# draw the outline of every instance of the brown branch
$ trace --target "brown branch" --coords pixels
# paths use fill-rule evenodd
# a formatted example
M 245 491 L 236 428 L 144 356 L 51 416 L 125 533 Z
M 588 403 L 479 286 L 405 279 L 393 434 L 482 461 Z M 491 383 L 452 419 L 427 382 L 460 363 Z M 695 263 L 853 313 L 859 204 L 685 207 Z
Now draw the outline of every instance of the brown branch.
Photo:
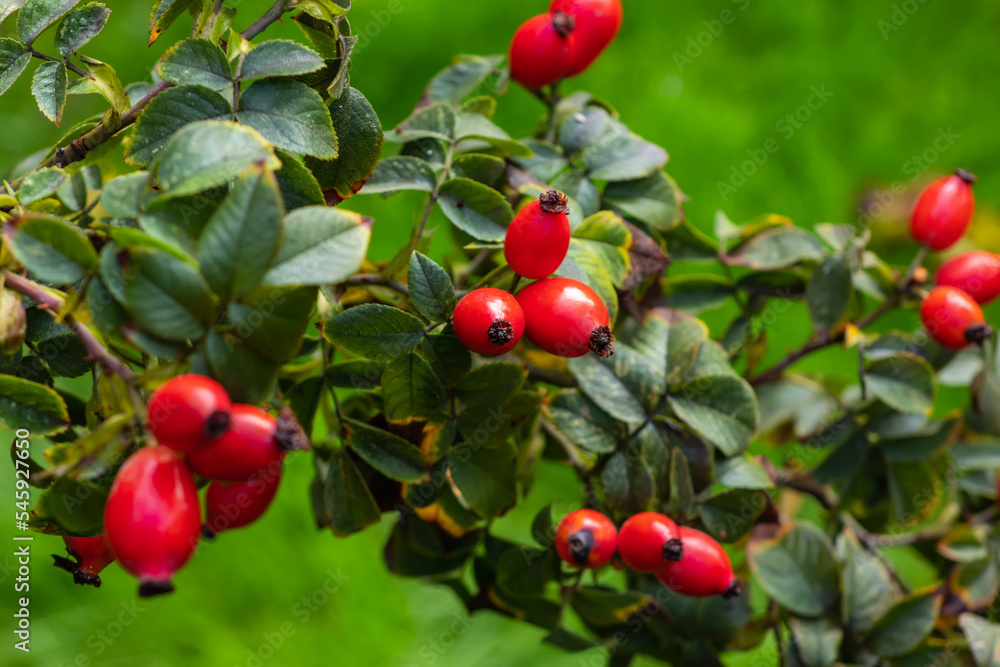
M 269 10 L 249 27 L 240 34 L 245 39 L 250 40 L 262 33 L 266 28 L 279 19 L 287 9 L 288 0 L 277 0 Z
M 135 374 L 129 367 L 116 357 L 100 342 L 89 328 L 77 320 L 70 314 L 65 314 L 64 319 L 65 324 L 70 327 L 90 354 L 92 358 L 104 367 L 127 381 L 134 379 Z M 47 310 L 55 317 L 64 304 L 61 299 L 53 295 L 40 285 L 24 277 L 11 272 L 4 270 L 2 274 L 6 286 L 15 291 L 34 300 L 39 308 Z
M 80 76 L 90 79 L 91 75 L 86 71 L 75 65 L 67 59 L 59 59 L 39 52 L 32 48 L 28 52 L 35 58 L 46 61 L 62 63 L 66 68 Z

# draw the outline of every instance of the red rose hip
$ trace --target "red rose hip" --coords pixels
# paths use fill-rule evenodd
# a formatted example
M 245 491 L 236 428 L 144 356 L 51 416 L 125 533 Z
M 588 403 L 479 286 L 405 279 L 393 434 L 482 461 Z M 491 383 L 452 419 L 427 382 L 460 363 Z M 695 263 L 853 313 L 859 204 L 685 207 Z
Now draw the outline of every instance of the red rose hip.
M 708 597 L 716 595 L 723 595 L 728 598 L 738 595 L 742 589 L 742 583 L 735 578 L 729 556 L 718 542 L 703 532 L 682 526 L 679 530 L 684 547 L 684 556 L 677 562 L 667 562 L 657 574 L 658 579 L 673 591 L 692 597 Z
M 105 508 L 104 525 L 108 543 L 123 568 L 141 580 L 139 594 L 144 597 L 172 591 L 171 577 L 188 561 L 195 551 L 201 533 L 201 519 L 198 495 L 194 479 L 175 450 L 160 446 L 147 446 L 134 453 L 122 466 L 112 485 Z
M 230 428 L 221 436 L 189 452 L 188 465 L 195 474 L 215 480 L 234 482 L 245 482 L 280 468 L 288 447 L 282 445 L 279 435 L 279 421 L 273 416 L 256 406 L 237 404 L 232 406 Z
M 569 247 L 571 232 L 568 220 L 567 198 L 556 190 L 550 190 L 520 210 L 507 229 L 504 245 L 504 256 L 515 273 L 530 279 L 546 278 L 556 271 L 565 258 Z
M 572 512 L 564 517 L 557 526 L 554 542 L 559 557 L 565 562 L 578 569 L 596 569 L 602 567 L 612 560 L 616 550 L 618 541 L 616 528 L 609 518 L 597 511 L 585 509 Z
M 974 175 L 967 171 L 959 169 L 952 175 L 938 179 L 925 188 L 918 198 L 911 216 L 911 234 L 916 241 L 936 251 L 943 250 L 951 246 L 964 235 L 971 221 L 974 211 L 974 198 L 972 186 L 976 179 Z
M 206 437 L 218 437 L 228 428 L 231 405 L 230 397 L 219 383 L 208 377 L 192 374 L 178 376 L 169 380 L 152 393 L 148 406 L 147 419 L 149 430 L 160 444 L 186 453 L 194 448 Z
M 592 351 L 600 357 L 609 357 L 614 353 L 613 336 L 609 327 L 609 314 L 603 301 L 592 289 L 580 282 L 569 278 L 556 277 L 540 280 L 522 289 L 516 297 L 525 315 L 525 335 L 536 346 L 554 355 L 565 357 L 580 357 Z
M 550 12 L 562 12 L 573 18 L 575 22 L 573 52 L 572 62 L 565 76 L 574 76 L 586 70 L 614 40 L 620 30 L 623 20 L 623 10 L 621 0 L 553 0 L 550 5 Z
M 264 474 L 248 482 L 236 482 L 228 483 L 213 481 L 207 488 L 205 499 L 205 523 L 203 527 L 203 534 L 208 540 L 223 531 L 247 526 L 261 517 L 269 507 L 275 496 L 281 479 L 281 469 Z
M 67 552 L 71 559 L 53 553 L 54 565 L 73 574 L 75 583 L 82 585 L 92 585 L 99 588 L 101 584 L 99 573 L 116 559 L 103 534 L 95 537 L 63 537 Z
M 453 327 L 460 342 L 468 349 L 484 356 L 499 356 L 512 350 L 522 338 L 525 330 L 525 317 L 517 300 L 507 292 L 496 288 L 483 288 L 472 291 L 462 298 L 456 306 L 453 317 Z
M 620 529 L 618 536 L 618 552 L 625 564 L 637 572 L 648 573 L 656 572 L 662 569 L 667 561 L 680 561 L 684 553 L 682 542 L 679 538 L 679 528 L 673 520 L 663 514 L 652 512 L 641 512 L 627 519 Z
M 936 279 L 937 285 L 954 287 L 965 292 L 980 304 L 987 304 L 1000 296 L 1000 256 L 986 251 L 977 250 L 960 254 L 948 260 L 938 270 Z
M 574 21 L 566 14 L 560 12 L 536 16 L 523 23 L 515 33 L 510 46 L 509 55 L 511 78 L 530 90 L 535 90 L 559 81 L 565 75 L 573 60 L 573 35 Z
M 992 329 L 985 321 L 983 310 L 970 295 L 954 287 L 940 286 L 932 290 L 921 304 L 920 314 L 923 327 L 931 337 L 940 344 L 951 349 L 962 349 L 973 343 L 981 343 L 992 335 Z

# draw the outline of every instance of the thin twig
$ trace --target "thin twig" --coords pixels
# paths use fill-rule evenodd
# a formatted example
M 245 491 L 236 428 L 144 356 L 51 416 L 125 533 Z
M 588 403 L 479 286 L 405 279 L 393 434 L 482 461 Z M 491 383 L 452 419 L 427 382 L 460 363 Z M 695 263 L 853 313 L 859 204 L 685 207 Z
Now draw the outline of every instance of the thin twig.
M 288 0 L 277 0 L 266 13 L 245 30 L 241 34 L 244 39 L 251 40 L 263 32 L 266 28 L 279 19 L 287 9 Z
M 388 279 L 381 275 L 377 274 L 357 274 L 343 282 L 349 286 L 382 286 L 393 290 L 408 297 L 410 296 L 410 291 L 407 286 L 394 279 Z
M 66 325 L 70 327 L 90 354 L 93 359 L 128 382 L 132 380 L 135 376 L 134 372 L 119 359 L 112 354 L 96 337 L 89 328 L 78 321 L 71 314 L 65 314 L 63 319 Z M 4 270 L 3 275 L 5 285 L 15 291 L 34 300 L 40 308 L 48 310 L 55 317 L 64 304 L 62 300 L 48 292 L 40 285 L 24 277 L 11 272 Z
M 32 48 L 28 52 L 34 57 L 45 61 L 62 63 L 66 68 L 83 77 L 90 79 L 92 78 L 89 72 L 75 65 L 67 59 L 56 58 L 39 52 Z

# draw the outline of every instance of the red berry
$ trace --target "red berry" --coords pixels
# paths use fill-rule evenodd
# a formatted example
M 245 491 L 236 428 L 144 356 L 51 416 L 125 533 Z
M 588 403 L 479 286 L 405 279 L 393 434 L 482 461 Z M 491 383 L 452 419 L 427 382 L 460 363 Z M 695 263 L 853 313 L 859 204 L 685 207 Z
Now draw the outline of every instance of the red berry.
M 150 431 L 160 444 L 188 453 L 206 437 L 217 437 L 228 428 L 231 405 L 229 396 L 220 384 L 212 379 L 201 375 L 188 374 L 172 378 L 154 391 L 149 401 L 147 420 Z
M 116 559 L 103 534 L 95 537 L 63 537 L 66 549 L 71 558 L 61 556 L 53 554 L 54 565 L 73 574 L 75 583 L 100 587 L 101 581 L 99 573 Z
M 206 509 L 203 535 L 208 539 L 223 531 L 247 526 L 261 517 L 266 511 L 275 497 L 281 478 L 280 468 L 275 471 L 261 475 L 251 481 L 243 483 L 225 483 L 214 480 L 207 488 L 205 500 Z
M 521 25 L 515 33 L 510 46 L 509 58 L 511 77 L 526 88 L 533 90 L 552 84 L 563 78 L 573 59 L 573 20 L 564 13 L 537 15 Z
M 573 58 L 565 77 L 575 76 L 588 68 L 615 38 L 620 29 L 623 19 L 623 8 L 620 0 L 553 0 L 550 5 L 550 12 L 563 12 L 575 19 Z
M 453 317 L 453 325 L 457 337 L 466 348 L 484 356 L 498 356 L 506 353 L 515 347 L 522 338 L 525 328 L 525 318 L 521 308 L 516 299 L 507 292 L 494 288 L 483 288 L 472 291 L 462 298 L 456 306 Z
M 674 521 L 663 514 L 652 512 L 642 512 L 627 519 L 619 531 L 618 542 L 619 554 L 626 565 L 638 572 L 649 573 L 661 570 L 666 561 L 680 561 L 684 553 L 678 527 Z
M 519 211 L 507 229 L 504 246 L 504 256 L 515 273 L 530 279 L 538 279 L 550 276 L 565 259 L 569 247 L 571 232 L 568 219 L 567 197 L 554 190 L 550 190 L 540 196 L 539 200 L 530 203 Z
M 971 221 L 974 210 L 974 195 L 971 187 L 977 178 L 972 174 L 960 169 L 955 174 L 938 179 L 924 189 L 917 201 L 911 216 L 911 234 L 916 241 L 937 251 L 950 247 L 964 235 Z
M 992 335 L 992 330 L 985 320 L 983 310 L 973 298 L 963 291 L 951 286 L 940 286 L 932 290 L 922 303 L 920 313 L 923 325 L 928 334 L 941 345 L 953 349 L 962 349 L 973 343 L 980 343 Z
M 938 285 L 952 286 L 965 292 L 980 304 L 987 304 L 1000 295 L 1000 256 L 989 252 L 977 250 L 964 253 L 952 258 L 941 265 L 937 272 L 936 281 Z
M 215 440 L 208 441 L 188 454 L 188 465 L 196 475 L 220 481 L 244 482 L 279 469 L 287 451 L 280 443 L 278 420 L 260 408 L 249 405 L 237 404 L 232 406 L 229 430 Z
M 556 277 L 540 280 L 527 286 L 518 293 L 517 300 L 523 310 L 526 323 L 525 335 L 536 346 L 554 355 L 565 357 L 580 357 L 592 351 L 602 357 L 609 357 L 614 353 L 613 336 L 609 327 L 609 314 L 604 302 L 592 289 L 580 282 L 569 278 Z
M 555 537 L 555 546 L 558 554 L 563 561 L 574 567 L 582 569 L 596 569 L 604 566 L 612 559 L 616 551 L 618 538 L 616 528 L 609 518 L 595 510 L 583 509 L 572 512 L 564 517 L 557 526 Z
M 147 446 L 137 451 L 123 464 L 112 485 L 105 508 L 104 525 L 108 542 L 123 568 L 141 580 L 139 594 L 144 597 L 172 591 L 171 577 L 193 556 L 200 535 L 201 519 L 197 489 L 193 478 L 177 451 L 163 446 Z
M 657 577 L 672 590 L 691 597 L 708 597 L 721 594 L 728 598 L 740 594 L 743 584 L 735 578 L 729 556 L 718 542 L 703 532 L 682 526 L 679 530 L 684 547 L 684 555 L 679 562 L 669 562 L 657 573 Z

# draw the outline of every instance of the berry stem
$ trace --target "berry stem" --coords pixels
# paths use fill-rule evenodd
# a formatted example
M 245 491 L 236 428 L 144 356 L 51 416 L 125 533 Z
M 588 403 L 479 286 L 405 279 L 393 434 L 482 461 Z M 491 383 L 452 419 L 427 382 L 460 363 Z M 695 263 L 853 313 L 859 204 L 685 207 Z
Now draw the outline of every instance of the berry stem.
M 547 101 L 549 108 L 548 126 L 545 139 L 549 143 L 554 143 L 556 136 L 557 129 L 556 116 L 556 112 L 558 105 L 562 99 L 559 93 L 558 88 L 560 83 L 558 81 L 550 86 L 550 93 Z
M 517 288 L 523 276 L 515 273 L 513 280 L 510 287 L 508 291 L 512 295 L 516 293 Z

